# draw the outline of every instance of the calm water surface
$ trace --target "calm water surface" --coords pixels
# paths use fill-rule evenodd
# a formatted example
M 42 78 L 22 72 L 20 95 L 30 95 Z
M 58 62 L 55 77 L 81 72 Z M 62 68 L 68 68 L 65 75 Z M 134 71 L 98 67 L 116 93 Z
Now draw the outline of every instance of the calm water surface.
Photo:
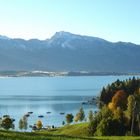
M 61 126 L 62 125 L 62 121 L 65 121 L 65 115 L 60 115 L 61 112 L 64 112 L 65 114 L 69 113 L 73 113 L 75 115 L 78 110 L 82 105 L 81 103 L 89 99 L 94 96 L 98 96 L 103 86 L 105 86 L 108 84 L 113 82 L 118 79 L 123 80 L 133 76 L 92 76 L 84 77 L 78 76 L 80 77 L 28 77 L 22 78 L 24 77 L 14 78 L 0 78 L 0 117 L 6 114 L 16 119 L 15 124 L 15 130 L 18 130 L 18 123 L 20 118 L 25 114 L 30 111 L 34 112 L 33 113 L 29 118 L 28 120 L 28 124 L 31 125 L 35 124 L 38 119 L 39 114 L 40 115 L 44 115 L 44 118 L 41 118 L 42 122 L 43 122 L 44 126 L 49 125 Z M 87 114 L 91 108 L 93 111 L 97 109 L 96 105 L 89 106 L 87 105 L 82 106 Z M 52 112 L 49 114 L 45 113 L 47 112 Z M 30 129 L 27 130 L 30 131 Z

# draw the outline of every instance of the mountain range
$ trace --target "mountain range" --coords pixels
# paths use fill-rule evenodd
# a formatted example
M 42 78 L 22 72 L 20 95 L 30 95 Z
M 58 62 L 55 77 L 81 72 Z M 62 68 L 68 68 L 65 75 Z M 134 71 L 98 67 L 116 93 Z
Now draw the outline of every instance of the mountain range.
M 56 32 L 50 39 L 42 40 L 34 39 L 26 40 L 18 38 L 13 39 L 5 36 L 0 36 L 0 71 L 33 71 L 37 70 L 44 71 L 52 71 L 56 72 L 65 71 L 78 71 L 101 72 L 125 72 L 140 73 L 140 64 L 139 60 L 140 54 L 140 46 L 129 42 L 112 42 L 96 37 L 86 36 L 73 34 L 68 32 L 60 31 L 62 32 Z

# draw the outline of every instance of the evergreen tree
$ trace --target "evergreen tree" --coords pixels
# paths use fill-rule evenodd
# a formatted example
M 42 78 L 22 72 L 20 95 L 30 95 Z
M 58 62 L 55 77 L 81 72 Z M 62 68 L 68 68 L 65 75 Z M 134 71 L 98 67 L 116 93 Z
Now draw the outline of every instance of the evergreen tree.
M 93 113 L 92 109 L 91 111 L 90 109 L 88 116 L 89 122 L 92 122 L 94 118 Z

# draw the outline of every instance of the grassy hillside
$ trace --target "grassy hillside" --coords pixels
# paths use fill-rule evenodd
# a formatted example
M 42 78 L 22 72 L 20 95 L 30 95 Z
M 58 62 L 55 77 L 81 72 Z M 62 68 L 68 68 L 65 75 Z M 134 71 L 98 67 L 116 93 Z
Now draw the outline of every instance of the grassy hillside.
M 0 140 L 119 140 L 139 140 L 140 138 L 140 137 L 124 137 L 126 136 L 120 137 L 119 136 L 113 137 L 88 137 L 87 130 L 88 123 L 83 123 L 83 124 L 79 124 L 66 126 L 63 127 L 52 131 L 48 131 L 34 132 L 31 133 L 27 132 L 18 132 L 4 131 L 0 131 Z
M 82 124 L 68 125 L 67 125 L 58 129 L 54 131 L 50 131 L 46 132 L 47 131 L 43 132 L 43 131 L 39 133 L 47 133 L 53 135 L 62 135 L 73 136 L 77 137 L 75 136 L 86 137 L 88 136 L 88 129 L 87 131 L 88 127 L 88 123 L 80 123 Z

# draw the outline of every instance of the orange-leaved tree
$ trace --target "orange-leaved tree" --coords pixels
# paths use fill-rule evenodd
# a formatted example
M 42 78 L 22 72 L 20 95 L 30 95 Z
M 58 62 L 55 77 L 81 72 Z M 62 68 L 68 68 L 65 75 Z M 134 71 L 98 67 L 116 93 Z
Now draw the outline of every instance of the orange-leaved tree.
M 112 98 L 112 100 L 108 105 L 109 109 L 111 109 L 113 111 L 117 109 L 117 107 L 119 107 L 123 110 L 125 110 L 127 106 L 127 95 L 123 90 L 119 90 L 119 92 L 118 90 Z

